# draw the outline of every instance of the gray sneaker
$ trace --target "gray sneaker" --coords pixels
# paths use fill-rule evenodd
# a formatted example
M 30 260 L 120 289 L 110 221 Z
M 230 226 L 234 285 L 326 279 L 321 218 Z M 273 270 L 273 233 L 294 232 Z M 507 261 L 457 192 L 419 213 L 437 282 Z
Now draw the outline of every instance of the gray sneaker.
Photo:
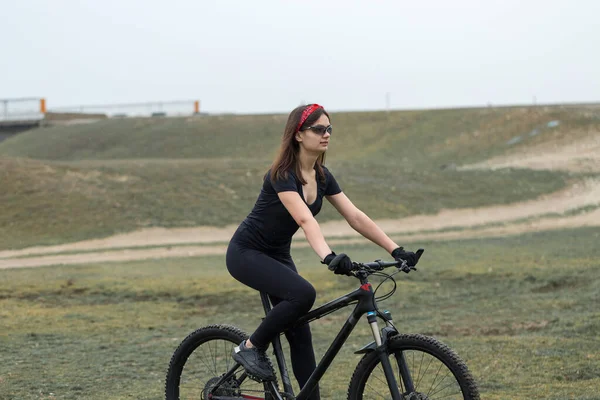
M 275 376 L 271 362 L 264 351 L 260 350 L 255 347 L 251 348 L 247 348 L 245 344 L 246 340 L 245 340 L 240 343 L 240 345 L 234 348 L 232 355 L 233 359 L 244 367 L 250 377 L 258 381 L 270 381 L 275 380 Z

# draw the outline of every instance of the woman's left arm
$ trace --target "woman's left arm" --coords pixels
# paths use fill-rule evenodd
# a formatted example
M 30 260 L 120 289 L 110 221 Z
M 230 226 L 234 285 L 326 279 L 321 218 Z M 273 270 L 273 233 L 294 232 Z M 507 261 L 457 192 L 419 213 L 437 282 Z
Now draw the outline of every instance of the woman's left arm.
M 357 208 L 343 192 L 326 197 L 329 201 L 345 219 L 351 227 L 363 236 L 383 248 L 387 250 L 390 254 L 399 247 L 395 242 L 388 237 L 378 225 L 374 222 L 363 212 Z

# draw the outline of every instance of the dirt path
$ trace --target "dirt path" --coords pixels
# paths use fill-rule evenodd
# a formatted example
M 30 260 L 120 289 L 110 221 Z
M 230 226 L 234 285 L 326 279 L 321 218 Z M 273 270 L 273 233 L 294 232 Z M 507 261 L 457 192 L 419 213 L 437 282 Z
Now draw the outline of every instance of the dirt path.
M 569 217 L 556 217 L 556 215 L 588 206 L 600 206 L 600 181 L 590 179 L 572 186 L 560 192 L 533 200 L 514 204 L 468 209 L 444 210 L 435 215 L 423 215 L 394 220 L 377 220 L 378 225 L 390 235 L 403 243 L 416 242 L 424 240 L 439 240 L 517 234 L 531 231 L 589 226 L 600 226 L 600 209 Z M 0 268 L 34 267 L 61 264 L 77 264 L 163 258 L 224 254 L 227 243 L 236 227 L 231 226 L 224 228 L 205 227 L 172 229 L 155 228 L 94 240 L 84 241 L 56 246 L 36 247 L 19 250 L 0 252 Z M 331 221 L 320 225 L 330 245 L 367 242 L 350 228 L 345 221 Z M 308 246 L 301 231 L 294 239 L 296 247 Z M 66 252 L 87 252 L 78 254 L 59 254 Z M 148 246 L 160 246 L 155 248 L 134 249 Z M 485 227 L 490 224 L 504 224 L 501 226 Z M 457 229 L 449 232 L 439 232 L 447 229 Z M 199 243 L 203 246 L 192 246 Z
M 160 247 L 149 249 L 136 249 L 114 250 L 79 254 L 55 255 L 10 259 L 0 259 L 0 269 L 47 266 L 60 264 L 65 265 L 154 259 L 187 257 L 211 255 L 223 255 L 226 250 L 226 245 L 209 245 L 207 246 L 196 246 Z M 424 241 L 462 239 L 504 236 L 529 232 L 590 226 L 598 226 L 600 235 L 600 208 L 592 212 L 571 217 L 548 217 L 530 222 L 512 223 L 502 226 L 483 228 L 468 229 L 456 231 L 407 234 L 393 234 L 392 238 L 402 243 L 416 243 Z M 358 244 L 367 243 L 367 240 L 361 237 L 346 239 L 336 239 L 328 240 L 329 244 L 333 246 L 343 244 Z M 293 246 L 297 248 L 309 247 L 308 242 L 299 239 Z
M 388 234 L 410 234 L 419 232 L 441 230 L 452 228 L 468 228 L 493 223 L 508 222 L 526 218 L 535 218 L 551 213 L 563 214 L 568 211 L 591 205 L 600 205 L 600 181 L 590 179 L 572 186 L 565 190 L 533 200 L 511 204 L 477 208 L 444 210 L 434 215 L 420 215 L 394 220 L 377 220 L 378 225 Z M 224 228 L 206 227 L 168 229 L 164 228 L 149 228 L 130 233 L 117 235 L 103 239 L 98 239 L 53 246 L 41 246 L 18 250 L 0 251 L 0 260 L 18 257 L 28 257 L 42 254 L 47 255 L 68 252 L 77 252 L 126 248 L 191 244 L 220 244 L 228 242 L 237 226 L 229 226 Z M 327 222 L 320 224 L 325 237 L 330 238 L 359 236 L 344 220 Z M 303 236 L 302 232 L 296 235 L 295 240 L 301 240 Z
M 542 170 L 566 170 L 574 172 L 600 172 L 600 133 L 594 132 L 583 138 L 577 140 L 571 141 L 564 139 L 558 142 L 546 143 L 531 147 L 503 156 L 495 157 L 479 163 L 464 166 L 457 168 L 460 170 L 483 169 L 497 169 L 511 167 L 515 167 Z
M 376 221 L 383 230 L 398 241 L 405 243 L 427 240 L 441 240 L 517 234 L 527 232 L 585 226 L 600 226 L 600 184 L 600 180 L 590 179 L 572 185 L 563 191 L 525 202 L 477 208 L 444 210 L 434 215 L 419 215 L 401 219 Z M 76 264 L 224 254 L 226 245 L 237 226 L 228 226 L 223 228 L 205 227 L 168 229 L 164 228 L 151 228 L 101 239 L 84 241 L 55 246 L 43 246 L 11 251 L 0 251 L 0 269 L 65 264 Z M 575 142 L 547 144 L 524 150 L 507 156 L 494 158 L 482 163 L 461 167 L 462 169 L 520 167 L 536 169 L 557 169 L 573 171 L 600 172 L 600 132 Z M 366 242 L 344 221 L 331 221 L 321 224 L 322 230 L 330 245 Z M 300 230 L 294 239 L 296 247 L 308 246 Z M 579 210 L 571 216 L 563 215 L 572 210 Z M 580 212 L 586 207 L 591 207 L 591 212 Z

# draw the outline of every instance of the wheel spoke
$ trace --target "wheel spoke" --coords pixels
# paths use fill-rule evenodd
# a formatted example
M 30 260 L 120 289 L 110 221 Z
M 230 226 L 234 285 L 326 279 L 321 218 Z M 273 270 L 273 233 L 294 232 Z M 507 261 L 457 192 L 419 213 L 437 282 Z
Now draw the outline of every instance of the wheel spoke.
M 213 371 L 216 375 L 216 366 L 214 360 L 213 354 L 212 353 L 212 349 L 210 345 L 210 342 L 207 342 L 207 347 L 210 355 L 209 356 L 209 360 L 212 361 L 213 367 Z
M 378 377 L 379 376 L 374 375 L 374 377 L 382 383 L 386 385 L 387 387 L 387 380 L 385 380 L 385 381 Z M 385 375 L 382 368 L 381 367 L 379 363 L 379 369 L 381 369 L 381 370 L 384 375 L 385 377 Z
M 211 368 L 207 362 L 205 360 L 205 355 L 201 353 L 200 354 L 198 358 L 200 359 L 200 360 L 204 365 L 207 369 L 208 372 L 209 370 L 210 372 Z
M 377 381 L 382 385 L 377 385 L 378 387 L 382 387 L 378 390 L 385 390 L 387 394 L 389 390 L 389 385 L 386 378 L 385 377 L 385 373 L 380 363 L 378 363 L 376 367 L 373 371 L 374 372 L 371 376 L 373 381 Z M 376 382 L 372 382 L 370 385 L 367 381 L 366 386 L 372 387 L 373 392 L 374 390 L 377 394 L 385 399 L 389 398 L 389 396 L 387 397 L 381 394 L 381 392 L 375 389 L 373 386 Z M 385 378 L 381 378 L 377 372 L 376 374 L 376 370 L 380 371 L 381 375 Z
M 453 386 L 457 382 L 452 382 L 447 385 L 443 387 L 439 390 L 431 394 L 431 396 L 433 396 L 443 391 L 447 388 Z M 441 398 L 447 397 L 456 393 L 462 393 L 462 392 L 459 387 L 457 392 L 453 393 L 440 397 Z
M 424 372 L 423 371 L 423 375 L 420 375 L 420 368 L 419 371 L 419 379 L 417 383 L 416 385 L 415 383 L 415 389 L 416 391 L 419 386 L 426 373 L 434 358 L 430 356 L 430 360 Z M 422 361 L 425 355 L 425 354 L 423 351 L 422 356 Z
M 421 369 L 423 362 L 423 361 L 425 354 L 424 352 L 421 352 L 421 359 L 419 363 L 419 369 L 417 375 L 418 378 L 422 377 L 421 376 Z M 418 385 L 418 382 L 415 386 L 415 389 Z
M 218 342 L 216 341 L 214 341 L 214 347 L 215 345 L 214 351 L 214 355 L 213 362 L 215 374 L 216 375 L 218 374 L 217 363 L 217 358 L 218 351 L 217 346 Z M 209 345 L 210 347 L 210 344 Z
M 367 386 L 371 387 L 376 393 L 379 396 L 384 399 L 386 399 L 386 396 L 383 395 L 378 391 L 373 388 L 372 387 L 371 385 L 367 383 Z
M 436 388 L 434 388 L 433 384 L 434 385 L 436 381 L 440 371 L 444 364 L 440 363 L 440 365 L 433 380 L 429 389 L 427 393 L 429 395 L 430 392 Z M 444 380 L 447 375 L 445 375 L 440 382 L 440 383 Z M 438 383 L 439 384 L 435 386 L 436 387 L 440 384 Z
M 224 340 L 223 342 L 223 346 L 225 355 L 226 365 L 226 369 L 228 370 L 230 369 L 229 364 L 229 357 L 230 359 L 228 352 L 227 344 Z

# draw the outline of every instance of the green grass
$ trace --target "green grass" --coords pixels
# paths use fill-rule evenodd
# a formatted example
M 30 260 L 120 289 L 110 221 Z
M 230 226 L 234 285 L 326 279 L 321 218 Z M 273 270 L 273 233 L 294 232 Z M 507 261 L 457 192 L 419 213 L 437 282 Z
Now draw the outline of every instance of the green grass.
M 22 248 L 34 245 L 48 245 L 98 237 L 154 226 L 175 227 L 237 224 L 247 215 L 258 195 L 262 179 L 278 147 L 286 115 L 257 115 L 253 116 L 219 116 L 188 118 L 104 120 L 92 125 L 45 128 L 23 133 L 0 143 L 0 201 L 3 205 L 0 215 L 0 249 Z M 453 166 L 479 161 L 524 146 L 570 139 L 600 128 L 600 119 L 575 108 L 548 107 L 544 108 L 503 108 L 377 112 L 335 113 L 332 118 L 335 129 L 327 162 L 343 189 L 356 204 L 374 218 L 397 218 L 415 214 L 434 213 L 444 208 L 473 207 L 531 199 L 561 189 L 568 180 L 582 178 L 556 172 L 521 170 L 482 171 L 456 171 Z M 327 206 L 320 217 L 322 221 L 340 217 Z M 521 143 L 510 146 L 506 142 L 516 136 L 526 137 Z M 545 125 L 551 120 L 561 120 L 559 127 L 549 128 Z M 528 136 L 533 129 L 539 129 L 539 135 Z
M 259 324 L 260 306 L 258 295 L 231 278 L 225 269 L 223 256 L 0 271 L 0 350 L 3 361 L 0 365 L 0 398 L 9 400 L 36 399 L 159 399 L 162 395 L 164 376 L 171 355 L 180 340 L 193 329 L 212 323 L 230 323 L 250 332 Z M 600 231 L 594 228 L 520 235 L 515 237 L 413 244 L 427 249 L 416 273 L 398 275 L 398 293 L 380 306 L 391 310 L 401 331 L 434 335 L 451 346 L 465 359 L 479 382 L 483 399 L 597 399 L 597 389 L 600 385 L 600 313 L 597 306 L 600 299 L 599 247 Z M 295 249 L 293 254 L 300 271 L 317 287 L 318 303 L 330 300 L 354 288 L 357 281 L 333 275 L 320 265 L 310 249 Z M 370 340 L 367 324 L 359 324 L 343 351 L 323 380 L 324 398 L 342 398 L 354 367 L 360 357 L 351 353 Z M 333 335 L 343 323 L 347 312 L 340 312 L 313 323 L 313 334 L 318 355 L 322 355 Z M 385 256 L 374 245 L 338 247 L 336 252 L 347 252 L 353 259 L 366 261 Z

